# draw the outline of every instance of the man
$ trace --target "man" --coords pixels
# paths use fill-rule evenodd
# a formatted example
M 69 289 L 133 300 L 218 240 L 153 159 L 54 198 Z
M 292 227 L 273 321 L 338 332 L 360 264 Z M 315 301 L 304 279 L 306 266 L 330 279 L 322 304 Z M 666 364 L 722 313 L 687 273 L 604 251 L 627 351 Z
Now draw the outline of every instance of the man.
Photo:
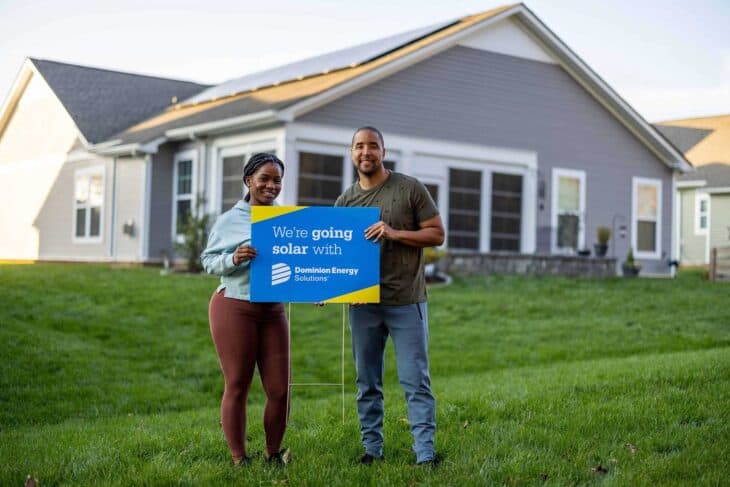
M 381 243 L 380 283 L 381 299 L 379 304 L 351 305 L 350 310 L 353 354 L 357 373 L 357 404 L 365 453 L 359 462 L 371 465 L 374 460 L 383 459 L 383 380 L 385 347 L 388 336 L 392 337 L 396 354 L 398 377 L 405 394 L 417 465 L 435 465 L 434 437 L 435 431 L 435 399 L 431 391 L 428 354 L 428 328 L 423 248 L 443 244 L 445 231 L 437 209 L 425 186 L 414 178 L 387 170 L 383 165 L 385 150 L 382 133 L 374 127 L 362 127 L 353 134 L 351 154 L 359 179 L 338 198 L 335 206 L 379 207 L 381 220 L 366 229 L 365 238 Z

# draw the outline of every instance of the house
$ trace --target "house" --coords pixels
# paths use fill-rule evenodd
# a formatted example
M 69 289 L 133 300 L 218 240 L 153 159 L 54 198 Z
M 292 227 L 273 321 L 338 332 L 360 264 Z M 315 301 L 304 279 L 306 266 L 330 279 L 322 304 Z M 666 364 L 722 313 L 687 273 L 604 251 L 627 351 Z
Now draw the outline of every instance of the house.
M 0 222 L 5 230 L 0 241 L 0 259 L 25 260 L 101 261 L 116 260 L 144 261 L 140 235 L 118 238 L 117 227 L 125 221 L 140 221 L 143 210 L 145 168 L 143 157 L 118 159 L 97 155 L 91 148 L 130 126 L 154 115 L 168 107 L 175 96 L 181 100 L 205 89 L 206 85 L 77 66 L 37 59 L 26 59 L 9 95 L 0 110 Z
M 636 112 L 523 4 L 515 4 L 419 29 L 204 88 L 185 84 L 192 91 L 151 115 L 91 141 L 72 134 L 81 125 L 65 121 L 66 138 L 53 149 L 66 155 L 52 160 L 24 152 L 14 138 L 30 112 L 23 83 L 18 81 L 0 115 L 0 165 L 5 173 L 0 191 L 3 226 L 15 228 L 19 237 L 0 245 L 0 258 L 159 262 L 163 255 L 172 255 L 181 216 L 198 207 L 218 215 L 242 196 L 241 167 L 250 153 L 273 150 L 288 164 L 280 203 L 288 205 L 329 205 L 354 178 L 348 150 L 353 130 L 362 125 L 377 125 L 386 136 L 387 166 L 422 179 L 435 199 L 447 228 L 447 246 L 451 252 L 507 252 L 561 254 L 592 247 L 597 226 L 614 227 L 609 253 L 620 258 L 632 247 L 646 274 L 669 275 L 673 248 L 674 189 L 677 175 L 692 168 L 682 154 Z M 25 140 L 43 140 L 48 128 L 27 126 Z M 136 97 L 126 97 L 123 104 L 136 104 Z M 87 90 L 81 82 L 74 87 L 81 94 Z
M 677 183 L 677 216 L 678 248 L 676 252 L 681 263 L 687 265 L 707 265 L 710 260 L 710 249 L 716 247 L 730 247 L 730 114 L 725 115 L 660 122 L 657 127 L 674 145 L 684 152 L 687 159 L 698 168 L 695 172 L 690 172 L 679 177 Z

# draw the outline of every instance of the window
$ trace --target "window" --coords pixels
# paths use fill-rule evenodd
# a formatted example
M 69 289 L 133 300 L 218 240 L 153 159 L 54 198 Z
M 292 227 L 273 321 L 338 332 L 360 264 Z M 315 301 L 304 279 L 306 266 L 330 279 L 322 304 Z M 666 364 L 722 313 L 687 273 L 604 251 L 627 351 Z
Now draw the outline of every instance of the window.
M 522 206 L 522 176 L 508 174 L 492 173 L 492 205 L 490 250 L 495 251 L 511 251 L 518 252 L 520 248 L 521 220 Z
M 102 213 L 104 194 L 103 167 L 76 170 L 75 174 L 74 193 L 74 240 L 81 241 L 101 241 Z
M 708 235 L 709 202 L 709 195 L 705 193 L 704 194 L 698 193 L 695 197 L 695 216 L 694 231 L 696 235 Z
M 343 164 L 344 158 L 340 156 L 303 152 L 299 152 L 298 205 L 309 206 L 332 206 L 342 191 L 343 173 Z
M 480 222 L 481 194 L 481 171 L 449 169 L 449 208 L 448 231 L 448 248 L 455 249 L 479 250 Z
M 220 212 L 222 213 L 233 207 L 243 196 L 244 191 L 243 180 L 243 168 L 247 158 L 245 154 L 235 155 L 222 158 L 222 168 L 221 205 Z
M 632 199 L 632 243 L 636 257 L 651 258 L 660 258 L 660 251 L 661 193 L 661 184 L 659 180 L 640 178 L 633 178 Z
M 585 183 L 585 171 L 580 171 L 555 168 L 553 172 L 553 214 L 553 251 L 557 252 L 574 251 L 584 247 Z
M 195 167 L 196 155 L 195 151 L 186 151 L 176 155 L 174 160 L 173 189 L 173 236 L 177 239 L 182 232 L 181 227 L 195 210 L 195 192 L 196 188 Z

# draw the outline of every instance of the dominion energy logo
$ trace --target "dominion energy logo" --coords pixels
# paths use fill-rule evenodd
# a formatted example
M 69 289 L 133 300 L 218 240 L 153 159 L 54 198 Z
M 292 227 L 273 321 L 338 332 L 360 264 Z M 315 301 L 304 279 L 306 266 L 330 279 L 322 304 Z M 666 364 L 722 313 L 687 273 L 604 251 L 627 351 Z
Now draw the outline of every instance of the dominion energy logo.
M 291 274 L 291 267 L 284 263 L 277 263 L 272 265 L 272 277 L 271 282 L 272 286 L 282 284 L 290 280 Z

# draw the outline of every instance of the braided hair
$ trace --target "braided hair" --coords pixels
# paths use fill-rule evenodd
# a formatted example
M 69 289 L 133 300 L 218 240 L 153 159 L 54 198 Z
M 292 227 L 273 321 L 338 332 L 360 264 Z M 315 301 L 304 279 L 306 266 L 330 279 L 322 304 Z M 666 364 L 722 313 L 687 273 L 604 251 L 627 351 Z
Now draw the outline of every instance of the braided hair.
M 259 168 L 268 163 L 276 163 L 280 168 L 283 176 L 285 168 L 283 163 L 276 155 L 269 153 L 256 153 L 251 156 L 243 168 L 243 176 L 244 184 L 247 177 L 252 176 Z M 245 201 L 250 201 L 250 192 L 245 195 Z

